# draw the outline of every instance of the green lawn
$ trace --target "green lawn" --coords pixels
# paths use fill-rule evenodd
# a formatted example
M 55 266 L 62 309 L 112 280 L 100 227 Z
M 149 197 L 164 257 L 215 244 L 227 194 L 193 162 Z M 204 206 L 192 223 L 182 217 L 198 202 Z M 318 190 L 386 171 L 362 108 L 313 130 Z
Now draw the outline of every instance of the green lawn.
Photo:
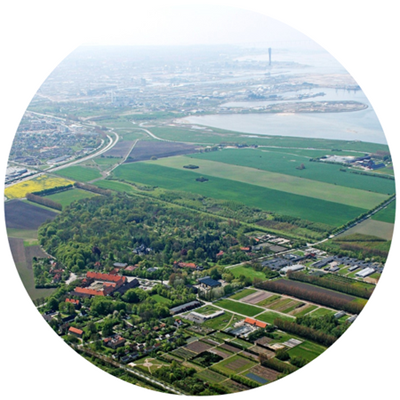
M 309 314 L 309 316 L 315 317 L 319 317 L 327 315 L 333 315 L 337 312 L 321 307 L 317 309 L 316 310 Z
M 110 157 L 99 157 L 94 159 L 95 163 L 102 166 L 111 166 L 118 163 L 122 160 L 122 158 Z
M 206 305 L 206 306 L 196 309 L 195 312 L 201 314 L 205 315 L 209 315 L 213 314 L 218 311 L 220 311 L 221 310 L 217 308 L 212 306 Z
M 228 164 L 221 162 L 202 159 L 195 159 L 185 156 L 177 156 L 164 158 L 153 161 L 145 161 L 151 165 L 158 165 L 179 170 L 182 170 L 183 166 L 194 162 L 199 168 L 192 171 L 194 174 L 210 177 L 215 177 L 243 183 L 250 183 L 254 185 L 287 193 L 328 201 L 334 199 L 336 203 L 367 209 L 371 209 L 386 199 L 388 194 L 394 193 L 394 181 L 379 178 L 365 177 L 371 180 L 390 184 L 378 193 L 363 189 L 354 188 L 354 185 L 344 186 L 336 182 L 328 183 L 321 181 L 316 181 L 311 177 L 307 178 L 285 174 L 277 168 L 278 173 L 251 167 L 240 165 Z M 374 182 L 371 182 L 369 186 L 371 191 L 375 188 Z M 344 177 L 343 181 L 347 182 L 347 174 L 342 173 Z M 256 149 L 257 153 L 251 159 L 261 153 Z M 225 152 L 212 152 L 218 155 Z M 292 168 L 296 170 L 294 162 Z M 355 177 L 359 180 L 359 174 Z M 236 156 L 240 159 L 240 154 Z
M 168 299 L 164 297 L 157 294 L 154 295 L 150 297 L 155 300 L 159 303 L 165 304 L 167 305 L 171 304 L 171 301 Z
M 228 299 L 224 299 L 217 302 L 215 304 L 223 308 L 246 316 L 250 316 L 250 317 L 262 312 L 264 309 L 258 307 L 237 302 Z
M 239 292 L 233 295 L 229 297 L 236 300 L 239 300 L 247 296 L 256 292 L 258 290 L 252 289 L 245 289 Z
M 243 275 L 252 279 L 255 278 L 259 278 L 264 280 L 266 279 L 265 274 L 261 271 L 255 271 L 251 266 L 247 267 L 243 266 L 236 266 L 238 267 L 229 268 L 228 271 L 232 273 L 234 276 L 236 278 L 242 275 Z
M 61 204 L 64 207 L 76 200 L 79 200 L 85 198 L 89 198 L 94 196 L 97 195 L 93 193 L 85 190 L 77 189 L 73 189 L 60 192 L 59 192 L 45 197 Z
M 98 178 L 102 178 L 100 172 L 94 169 L 82 167 L 80 166 L 72 166 L 60 170 L 56 172 L 56 174 L 67 178 L 82 182 L 87 182 Z
M 211 319 L 208 320 L 203 323 L 203 326 L 213 329 L 220 330 L 228 329 L 227 328 L 240 320 L 241 318 L 232 314 L 228 312 L 225 312 L 224 314 L 215 318 Z
M 113 172 L 114 176 L 118 179 L 169 189 L 191 192 L 217 199 L 222 199 L 240 203 L 265 210 L 310 220 L 316 222 L 321 222 L 333 226 L 338 226 L 365 212 L 363 208 L 350 206 L 328 201 L 293 194 L 246 183 L 203 175 L 210 180 L 206 182 L 195 181 L 200 176 L 195 172 L 166 167 L 158 165 L 140 162 L 120 165 Z M 383 195 L 372 194 L 378 197 Z
M 115 181 L 109 180 L 99 180 L 94 183 L 95 185 L 103 189 L 107 189 L 119 192 L 126 192 L 128 193 L 135 192 L 135 190 L 131 185 Z

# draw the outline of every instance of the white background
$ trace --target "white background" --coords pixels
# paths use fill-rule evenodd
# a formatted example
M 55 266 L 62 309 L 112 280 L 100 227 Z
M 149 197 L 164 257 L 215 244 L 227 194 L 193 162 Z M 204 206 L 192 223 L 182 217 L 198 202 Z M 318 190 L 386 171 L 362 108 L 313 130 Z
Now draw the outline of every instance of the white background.
M 398 40 L 400 34 L 396 1 L 339 0 L 335 1 L 277 1 L 229 0 L 216 2 L 206 1 L 146 1 L 146 7 L 134 1 L 39 1 L 5 1 L 0 9 L 1 49 L 0 77 L 1 125 L 1 176 L 5 175 L 6 162 L 13 138 L 21 118 L 33 95 L 56 65 L 81 43 L 105 34 L 112 34 L 117 22 L 129 15 L 133 24 L 145 21 L 151 25 L 151 6 L 158 7 L 162 4 L 220 4 L 256 11 L 277 19 L 299 30 L 317 42 L 339 60 L 361 86 L 374 108 L 385 132 L 395 164 L 395 170 L 399 176 L 400 157 L 399 140 L 399 54 Z M 0 348 L 2 373 L 0 391 L 6 398 L 17 399 L 27 396 L 41 399 L 100 398 L 125 398 L 144 395 L 148 398 L 167 398 L 171 396 L 142 389 L 119 380 L 96 368 L 76 354 L 55 335 L 35 309 L 23 287 L 12 261 L 4 228 L 4 216 L 1 212 L 0 230 L 1 256 L 1 333 Z M 348 332 L 334 345 L 315 361 L 289 377 L 267 386 L 234 396 L 239 399 L 250 395 L 255 398 L 306 398 L 311 400 L 344 398 L 383 399 L 397 399 L 399 390 L 397 384 L 400 358 L 398 296 L 400 242 L 396 228 L 390 255 L 380 282 L 367 306 Z

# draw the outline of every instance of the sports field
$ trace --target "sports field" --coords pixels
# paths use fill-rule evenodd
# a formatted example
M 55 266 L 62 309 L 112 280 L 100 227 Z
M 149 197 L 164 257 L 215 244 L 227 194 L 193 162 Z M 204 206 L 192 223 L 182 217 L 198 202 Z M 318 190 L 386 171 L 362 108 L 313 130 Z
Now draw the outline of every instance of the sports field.
M 340 204 L 367 209 L 370 209 L 376 206 L 387 198 L 387 193 L 392 194 L 394 188 L 393 181 L 383 179 L 366 177 L 374 180 L 388 182 L 392 184 L 384 194 L 343 186 L 333 183 L 327 183 L 281 173 L 266 171 L 261 171 L 257 168 L 228 164 L 223 162 L 189 158 L 185 156 L 178 156 L 152 161 L 148 161 L 147 163 L 173 168 L 180 170 L 187 164 L 194 164 L 200 167 L 191 171 L 194 173 L 209 177 L 210 176 L 254 185 L 287 193 L 328 201 L 333 201 Z M 225 152 L 212 152 L 218 155 Z M 295 164 L 291 167 L 296 170 Z M 240 161 L 240 154 L 238 158 Z
M 78 181 L 83 182 L 88 182 L 95 179 L 100 178 L 101 178 L 101 176 L 100 172 L 96 170 L 91 168 L 87 168 L 79 166 L 72 166 L 60 170 L 55 173 L 58 175 Z
M 243 149 L 225 149 L 221 151 L 208 152 L 191 155 L 192 163 L 196 164 L 195 159 L 199 159 L 220 162 L 228 164 L 232 166 L 243 166 L 312 180 L 357 189 L 376 192 L 383 194 L 394 193 L 395 188 L 394 181 L 377 177 L 342 172 L 340 165 L 329 164 L 321 162 L 309 162 L 310 158 L 326 155 L 327 152 L 305 150 L 287 149 L 274 149 L 262 148 L 254 149 L 247 148 Z M 304 163 L 305 169 L 300 170 L 296 168 Z M 306 155 L 311 153 L 317 153 L 312 156 Z
M 118 179 L 155 186 L 167 189 L 178 190 L 195 193 L 214 198 L 228 200 L 269 211 L 317 222 L 321 222 L 333 226 L 339 226 L 365 212 L 364 208 L 350 206 L 334 202 L 336 196 L 329 201 L 294 194 L 238 181 L 203 175 L 210 181 L 204 182 L 198 182 L 199 174 L 192 171 L 181 170 L 148 163 L 132 163 L 119 166 L 112 174 Z M 384 196 L 379 194 L 372 193 L 373 196 Z

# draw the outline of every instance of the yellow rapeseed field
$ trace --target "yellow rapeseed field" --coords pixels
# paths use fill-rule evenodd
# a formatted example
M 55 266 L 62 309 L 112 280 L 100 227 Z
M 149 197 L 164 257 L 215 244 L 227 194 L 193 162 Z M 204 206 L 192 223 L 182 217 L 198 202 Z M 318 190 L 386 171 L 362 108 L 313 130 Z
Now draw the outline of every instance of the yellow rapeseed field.
M 50 177 L 46 175 L 42 175 L 36 178 L 22 182 L 16 184 L 6 188 L 5 191 L 5 196 L 9 199 L 22 198 L 26 196 L 26 194 L 43 190 L 48 189 L 59 186 L 63 186 L 74 183 L 73 181 L 63 178 Z

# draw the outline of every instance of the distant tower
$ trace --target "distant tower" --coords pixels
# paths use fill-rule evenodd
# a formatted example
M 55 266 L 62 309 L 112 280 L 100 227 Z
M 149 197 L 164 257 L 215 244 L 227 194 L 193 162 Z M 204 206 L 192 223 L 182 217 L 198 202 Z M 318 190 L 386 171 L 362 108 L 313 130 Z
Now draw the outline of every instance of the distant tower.
M 271 66 L 271 48 L 268 48 L 269 60 L 269 66 Z

